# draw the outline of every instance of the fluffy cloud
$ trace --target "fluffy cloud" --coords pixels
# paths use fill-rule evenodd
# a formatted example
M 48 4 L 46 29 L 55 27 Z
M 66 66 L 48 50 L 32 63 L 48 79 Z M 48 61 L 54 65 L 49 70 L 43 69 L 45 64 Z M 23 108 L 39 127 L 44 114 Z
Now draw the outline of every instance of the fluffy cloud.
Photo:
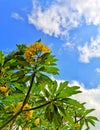
M 100 36 L 98 36 L 95 40 L 91 39 L 91 43 L 89 44 L 87 43 L 83 46 L 78 46 L 78 50 L 80 54 L 80 61 L 82 62 L 89 63 L 91 58 L 100 58 Z
M 100 74 L 100 68 L 96 68 L 95 71 Z
M 85 88 L 84 84 L 80 83 L 77 81 L 72 81 L 71 85 L 77 85 L 81 87 L 80 90 L 81 88 L 82 93 L 75 95 L 73 97 L 78 100 L 82 102 L 86 101 L 85 102 L 87 103 L 86 106 L 88 109 L 93 108 L 95 108 L 95 111 L 91 113 L 93 114 L 91 115 L 94 115 L 98 117 L 99 120 L 100 118 L 100 86 L 99 84 L 97 88 L 87 89 Z M 96 125 L 96 127 L 91 127 L 91 130 L 99 130 L 100 128 L 100 122 L 97 122 Z
M 19 16 L 21 15 L 15 12 L 14 11 L 11 15 L 11 17 L 17 20 L 22 20 L 23 22 L 24 18 L 21 16 Z
M 63 44 L 63 48 L 66 49 L 71 49 L 72 50 L 75 46 L 75 44 L 69 42 L 65 42 L 67 43 Z
M 100 5 L 100 0 L 88 0 L 84 2 L 84 0 L 69 0 L 56 0 L 55 2 L 51 2 L 50 7 L 49 5 L 46 9 L 45 5 L 40 5 L 39 2 L 41 3 L 39 0 L 38 3 L 34 2 L 33 3 L 33 9 L 31 13 L 28 16 L 29 23 L 35 25 L 37 29 L 41 30 L 45 33 L 50 35 L 54 35 L 55 37 L 62 36 L 67 36 L 70 29 L 77 27 L 81 24 L 84 19 L 87 25 L 88 24 L 99 25 L 100 23 L 100 17 L 99 13 Z

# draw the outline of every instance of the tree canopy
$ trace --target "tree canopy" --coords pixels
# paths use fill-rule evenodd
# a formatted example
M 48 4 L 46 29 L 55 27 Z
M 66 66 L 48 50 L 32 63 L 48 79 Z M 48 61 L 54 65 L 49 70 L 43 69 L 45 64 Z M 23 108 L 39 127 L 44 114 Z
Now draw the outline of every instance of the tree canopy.
M 57 61 L 56 57 L 53 55 L 48 46 L 47 46 L 39 40 L 28 46 L 25 44 L 17 44 L 17 50 L 13 50 L 15 51 L 8 53 L 10 54 L 4 54 L 1 50 L 0 53 L 0 130 L 14 130 L 12 129 L 20 130 L 18 129 L 27 130 L 81 130 L 84 128 L 85 130 L 89 130 L 91 125 L 95 126 L 95 122 L 98 121 L 97 117 L 89 115 L 95 109 L 88 109 L 85 107 L 85 103 L 86 102 L 82 103 L 79 101 L 72 98 L 73 95 L 76 94 L 81 93 L 80 88 L 79 86 L 70 86 L 68 81 L 66 81 L 58 83 L 58 81 L 57 80 L 53 80 L 50 75 L 57 75 L 59 74 L 59 70 L 56 63 Z

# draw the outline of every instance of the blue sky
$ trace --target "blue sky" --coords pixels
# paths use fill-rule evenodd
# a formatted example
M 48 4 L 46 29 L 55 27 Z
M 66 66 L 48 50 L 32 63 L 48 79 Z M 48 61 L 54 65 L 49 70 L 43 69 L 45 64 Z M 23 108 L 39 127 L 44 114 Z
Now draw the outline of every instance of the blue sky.
M 18 43 L 20 44 L 25 43 L 28 45 L 32 43 L 41 38 L 44 43 L 50 47 L 53 54 L 55 54 L 58 59 L 58 66 L 60 70 L 60 75 L 55 77 L 56 79 L 61 80 L 68 80 L 73 83 L 73 82 L 81 85 L 84 91 L 85 92 L 89 91 L 92 97 L 92 89 L 95 95 L 93 101 L 99 104 L 100 84 L 100 16 L 99 12 L 100 8 L 100 0 L 87 0 L 85 3 L 84 0 L 45 0 L 22 0 L 18 1 L 14 0 L 0 0 L 0 50 L 2 50 L 6 53 L 16 48 L 16 44 Z M 93 106 L 97 107 L 96 105 Z

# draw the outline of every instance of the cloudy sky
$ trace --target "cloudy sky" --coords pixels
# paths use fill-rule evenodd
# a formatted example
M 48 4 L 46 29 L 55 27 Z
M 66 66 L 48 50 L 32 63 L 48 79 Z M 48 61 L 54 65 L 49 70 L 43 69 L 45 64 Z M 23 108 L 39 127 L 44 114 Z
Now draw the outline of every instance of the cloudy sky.
M 100 0 L 86 0 L 84 3 L 84 0 L 22 0 L 18 1 L 14 0 L 0 0 L 0 50 L 2 50 L 6 53 L 12 51 L 10 50 L 16 49 L 16 43 L 20 44 L 25 43 L 28 45 L 32 43 L 41 38 L 44 43 L 50 47 L 53 54 L 55 54 L 58 59 L 58 66 L 60 70 L 60 75 L 55 77 L 56 79 L 61 80 L 67 80 L 71 83 L 80 85 L 83 92 L 83 94 L 76 97 L 83 102 L 84 100 L 88 102 L 88 107 L 96 108 L 95 114 L 100 118 L 100 110 L 99 112 L 100 104 L 100 99 L 99 101 L 100 95 Z M 97 123 L 96 128 L 90 130 L 100 130 L 100 123 Z

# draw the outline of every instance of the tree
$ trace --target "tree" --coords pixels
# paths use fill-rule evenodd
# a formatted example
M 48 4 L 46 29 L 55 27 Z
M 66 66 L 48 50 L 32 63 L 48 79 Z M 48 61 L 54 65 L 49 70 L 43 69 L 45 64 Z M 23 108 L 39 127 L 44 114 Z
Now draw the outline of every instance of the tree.
M 48 47 L 39 40 L 27 47 L 25 43 L 21 45 L 17 44 L 17 50 L 10 53 L 6 55 L 1 51 L 0 52 L 0 130 L 11 130 L 15 129 L 17 130 L 20 128 L 23 130 L 82 130 L 82 128 L 89 130 L 91 123 L 94 127 L 95 125 L 95 121 L 99 120 L 94 116 L 87 115 L 90 113 L 95 110 L 93 109 L 86 109 L 84 105 L 86 103 L 82 103 L 70 97 L 73 95 L 81 92 L 79 86 L 70 86 L 68 82 L 68 81 L 61 82 L 59 83 L 55 80 L 50 79 L 50 74 L 54 75 L 58 74 L 59 70 L 56 65 L 57 60 Z

